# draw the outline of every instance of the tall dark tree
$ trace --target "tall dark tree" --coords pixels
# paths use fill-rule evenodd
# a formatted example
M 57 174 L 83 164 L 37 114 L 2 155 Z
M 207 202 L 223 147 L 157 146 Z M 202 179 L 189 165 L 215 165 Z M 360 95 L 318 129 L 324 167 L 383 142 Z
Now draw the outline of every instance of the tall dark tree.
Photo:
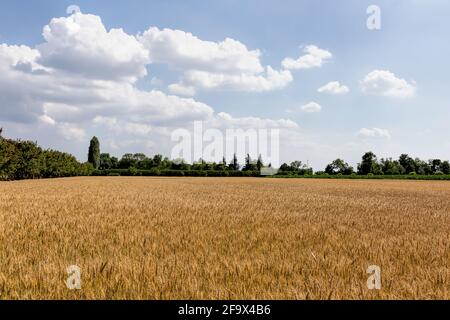
M 263 160 L 261 155 L 259 155 L 256 165 L 257 170 L 260 171 L 262 170 L 260 169 L 262 169 L 264 165 Z
M 98 138 L 94 136 L 91 140 L 90 143 L 88 155 L 88 162 L 92 164 L 95 169 L 98 169 L 100 166 L 100 144 Z
M 358 165 L 358 173 L 363 175 L 372 174 L 382 174 L 381 168 L 377 160 L 377 159 L 376 155 L 372 152 L 368 152 L 364 154 L 362 158 L 362 162 Z
M 433 174 L 440 172 L 442 172 L 441 168 L 442 164 L 442 161 L 439 159 L 433 159 L 429 161 L 429 165 Z
M 326 173 L 331 175 L 338 174 L 349 175 L 353 173 L 353 167 L 352 167 L 342 159 L 336 159 L 326 167 L 325 171 Z
M 450 174 L 450 165 L 449 161 L 443 161 L 441 165 L 441 171 L 445 174 Z
M 238 162 L 237 156 L 238 155 L 234 154 L 233 159 L 229 166 L 231 170 L 237 171 L 238 169 L 239 171 L 240 166 Z
M 257 162 L 252 161 L 250 154 L 247 154 L 245 161 L 245 165 L 243 169 L 243 171 L 253 171 L 257 170 L 256 163 Z
M 251 161 L 252 161 L 250 156 L 248 153 L 245 159 L 245 165 L 244 170 L 249 170 L 251 165 Z
M 288 164 L 284 163 L 280 166 L 279 171 L 282 172 L 287 172 L 291 171 L 290 166 Z
M 413 158 L 412 158 L 406 154 L 402 154 L 399 158 L 399 162 L 400 164 L 404 169 L 406 174 L 410 174 L 412 172 L 416 172 L 418 168 L 417 167 Z

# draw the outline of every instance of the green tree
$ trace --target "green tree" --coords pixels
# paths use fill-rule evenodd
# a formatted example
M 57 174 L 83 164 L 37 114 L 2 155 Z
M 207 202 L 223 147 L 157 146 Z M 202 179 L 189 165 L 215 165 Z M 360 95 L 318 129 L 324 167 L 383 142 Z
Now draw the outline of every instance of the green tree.
M 429 166 L 431 170 L 431 174 L 432 172 L 433 174 L 438 172 L 442 172 L 441 167 L 442 165 L 442 161 L 439 159 L 433 159 L 429 161 Z
M 95 169 L 98 169 L 100 166 L 100 144 L 98 138 L 94 136 L 91 140 L 90 143 L 88 155 L 88 162 L 92 164 Z
M 111 157 L 109 153 L 102 153 L 100 156 L 100 164 L 99 169 L 101 170 L 105 170 L 112 169 L 112 161 Z
M 340 174 L 346 175 L 350 175 L 354 172 L 353 167 L 352 167 L 342 159 L 336 159 L 326 167 L 325 172 L 326 173 L 331 175 Z
M 279 171 L 282 172 L 289 172 L 290 170 L 290 166 L 288 164 L 284 163 L 280 166 Z
M 417 168 L 416 169 L 416 164 L 413 158 L 410 157 L 406 154 L 402 154 L 401 156 L 400 154 L 399 161 L 400 165 L 404 168 L 405 173 L 408 174 L 412 172 L 416 172 Z
M 428 175 L 432 174 L 432 170 L 431 167 L 428 162 L 422 160 L 418 158 L 416 158 L 413 160 L 414 164 L 414 170 L 409 173 L 414 172 L 420 175 Z
M 385 175 L 397 175 L 404 174 L 405 170 L 400 164 L 399 161 L 392 160 L 392 158 L 388 158 L 386 159 L 381 159 L 380 164 L 381 165 L 381 169 Z
M 160 167 L 162 163 L 163 159 L 163 156 L 158 154 L 153 157 L 153 165 L 156 167 Z
M 377 160 L 377 159 L 376 155 L 372 152 L 368 152 L 364 154 L 362 158 L 362 162 L 358 165 L 358 173 L 362 175 L 372 174 L 377 175 L 382 174 L 381 168 Z
M 239 163 L 238 162 L 237 156 L 238 155 L 234 154 L 233 159 L 229 166 L 230 169 L 234 171 L 238 171 L 240 167 Z
M 263 160 L 261 155 L 259 155 L 256 165 L 256 169 L 259 171 L 261 171 L 261 169 L 262 169 L 264 165 Z
M 441 171 L 445 174 L 450 174 L 450 165 L 449 161 L 443 161 L 441 165 Z
M 245 161 L 245 167 L 244 165 L 243 171 L 256 171 L 257 169 L 257 167 L 256 162 L 253 162 L 250 156 L 250 154 L 247 154 Z
M 127 153 L 123 155 L 118 165 L 120 169 L 128 169 L 132 167 L 136 167 L 136 159 L 135 159 L 133 154 L 129 153 Z

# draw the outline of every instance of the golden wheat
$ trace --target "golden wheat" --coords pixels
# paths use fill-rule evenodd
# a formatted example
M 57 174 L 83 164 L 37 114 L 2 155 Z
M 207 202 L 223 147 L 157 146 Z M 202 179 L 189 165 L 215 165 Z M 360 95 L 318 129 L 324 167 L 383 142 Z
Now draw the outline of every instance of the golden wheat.
M 0 299 L 401 299 L 450 299 L 450 186 L 448 182 L 231 178 L 144 178 L 98 177 L 0 183 Z M 66 288 L 67 268 L 70 264 L 81 267 L 82 289 L 73 291 Z M 368 265 L 379 265 L 382 271 L 382 289 L 372 291 L 367 288 Z

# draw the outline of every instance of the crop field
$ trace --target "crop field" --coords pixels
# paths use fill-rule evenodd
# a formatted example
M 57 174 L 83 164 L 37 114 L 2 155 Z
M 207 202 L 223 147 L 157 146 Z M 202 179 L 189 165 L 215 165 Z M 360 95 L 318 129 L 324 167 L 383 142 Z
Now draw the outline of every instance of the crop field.
M 450 181 L 340 180 L 237 178 L 156 178 L 134 177 L 89 177 L 0 183 L 0 299 L 402 299 L 450 299 Z M 68 266 L 79 266 L 82 289 L 70 290 L 66 284 Z M 369 290 L 367 268 L 372 265 L 379 266 L 381 271 L 381 290 Z

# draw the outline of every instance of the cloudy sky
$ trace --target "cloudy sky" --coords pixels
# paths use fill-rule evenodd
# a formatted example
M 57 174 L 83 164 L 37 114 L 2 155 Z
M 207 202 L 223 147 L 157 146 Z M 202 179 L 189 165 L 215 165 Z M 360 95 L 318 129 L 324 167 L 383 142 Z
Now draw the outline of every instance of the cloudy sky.
M 373 150 L 379 157 L 396 156 L 404 152 L 424 158 L 450 158 L 450 133 L 448 124 L 450 113 L 450 44 L 448 40 L 450 4 L 447 0 L 345 1 L 175 1 L 50 1 L 0 0 L 0 124 L 8 137 L 36 140 L 44 147 L 68 151 L 84 161 L 89 140 L 94 134 L 100 138 L 103 151 L 119 156 L 127 152 L 162 153 L 169 156 L 174 143 L 169 139 L 176 128 L 192 128 L 193 121 L 200 120 L 209 128 L 279 128 L 281 132 L 280 155 L 282 161 L 303 160 L 319 170 L 338 156 L 354 164 L 358 162 L 363 152 Z M 367 9 L 373 3 L 381 8 L 381 30 L 369 30 L 366 25 Z M 67 7 L 76 4 L 82 11 L 67 13 Z

